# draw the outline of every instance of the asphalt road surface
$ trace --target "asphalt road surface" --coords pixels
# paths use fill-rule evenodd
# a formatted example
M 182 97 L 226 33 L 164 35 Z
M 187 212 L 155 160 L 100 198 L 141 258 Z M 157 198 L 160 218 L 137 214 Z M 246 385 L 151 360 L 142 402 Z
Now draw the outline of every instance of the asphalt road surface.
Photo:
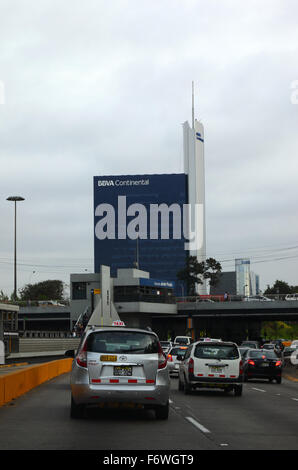
M 98 409 L 87 412 L 85 418 L 78 420 L 70 420 L 70 398 L 69 373 L 50 381 L 34 389 L 10 403 L 0 408 L 0 450 L 123 450 L 181 450 L 185 451 L 198 450 L 298 450 L 298 382 L 292 382 L 284 379 L 282 384 L 270 384 L 266 381 L 250 381 L 243 386 L 243 396 L 235 397 L 233 393 L 226 395 L 221 391 L 195 391 L 190 396 L 178 391 L 178 379 L 171 378 L 170 414 L 168 421 L 157 421 L 153 411 L 129 409 Z

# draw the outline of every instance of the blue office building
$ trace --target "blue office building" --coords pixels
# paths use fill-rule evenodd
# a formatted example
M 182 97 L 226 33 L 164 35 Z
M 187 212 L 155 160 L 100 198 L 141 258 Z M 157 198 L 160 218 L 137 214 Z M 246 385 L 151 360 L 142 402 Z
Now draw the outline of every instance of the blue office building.
M 163 174 L 156 175 L 95 176 L 94 182 L 94 271 L 99 273 L 100 265 L 110 266 L 112 276 L 116 276 L 118 268 L 129 268 L 136 267 L 150 273 L 150 278 L 175 283 L 175 294 L 181 296 L 184 292 L 181 283 L 177 281 L 177 272 L 184 267 L 187 254 L 184 226 L 184 205 L 188 203 L 187 174 Z

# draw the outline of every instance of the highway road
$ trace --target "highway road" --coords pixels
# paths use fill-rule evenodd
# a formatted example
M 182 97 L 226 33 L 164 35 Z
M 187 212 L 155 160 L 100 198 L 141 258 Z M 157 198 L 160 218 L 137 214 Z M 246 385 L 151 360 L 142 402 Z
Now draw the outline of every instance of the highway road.
M 298 450 L 298 383 L 284 379 L 281 385 L 264 381 L 252 381 L 245 383 L 242 397 L 235 397 L 233 393 L 225 395 L 220 391 L 197 391 L 187 396 L 178 391 L 178 379 L 171 378 L 171 407 L 168 421 L 157 421 L 153 412 L 140 410 L 98 409 L 87 412 L 85 418 L 80 420 L 71 420 L 69 411 L 70 399 L 69 374 L 64 374 L 34 389 L 10 403 L 0 408 L 0 450 L 110 450 L 178 450 L 182 451 L 201 450 Z

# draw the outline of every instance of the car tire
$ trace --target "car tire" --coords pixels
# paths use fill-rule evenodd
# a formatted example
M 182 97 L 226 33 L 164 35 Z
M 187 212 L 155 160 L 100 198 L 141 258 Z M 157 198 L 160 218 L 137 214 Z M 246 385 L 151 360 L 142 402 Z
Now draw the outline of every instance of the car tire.
M 189 395 L 190 394 L 192 389 L 191 390 L 191 386 L 187 383 L 186 379 L 184 382 L 184 393 L 185 395 Z
M 237 396 L 241 396 L 242 394 L 242 385 L 236 385 L 234 388 L 234 395 Z
M 277 384 L 281 384 L 282 380 L 282 377 L 277 377 L 276 380 Z
M 184 384 L 180 379 L 179 377 L 178 388 L 178 390 L 181 391 L 185 390 L 184 389 Z
M 80 405 L 76 404 L 72 396 L 71 397 L 71 404 L 70 417 L 73 419 L 77 419 L 82 418 L 84 414 L 85 406 L 81 404 Z
M 155 407 L 155 411 L 156 419 L 160 420 L 164 420 L 168 419 L 169 411 L 169 400 L 166 405 L 159 405 Z

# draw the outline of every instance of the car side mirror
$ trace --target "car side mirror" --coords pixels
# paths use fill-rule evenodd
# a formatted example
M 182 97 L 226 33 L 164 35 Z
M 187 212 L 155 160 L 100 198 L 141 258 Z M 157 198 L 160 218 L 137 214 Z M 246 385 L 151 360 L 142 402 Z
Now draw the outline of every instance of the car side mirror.
M 67 357 L 74 358 L 75 356 L 75 350 L 67 350 L 64 355 Z

